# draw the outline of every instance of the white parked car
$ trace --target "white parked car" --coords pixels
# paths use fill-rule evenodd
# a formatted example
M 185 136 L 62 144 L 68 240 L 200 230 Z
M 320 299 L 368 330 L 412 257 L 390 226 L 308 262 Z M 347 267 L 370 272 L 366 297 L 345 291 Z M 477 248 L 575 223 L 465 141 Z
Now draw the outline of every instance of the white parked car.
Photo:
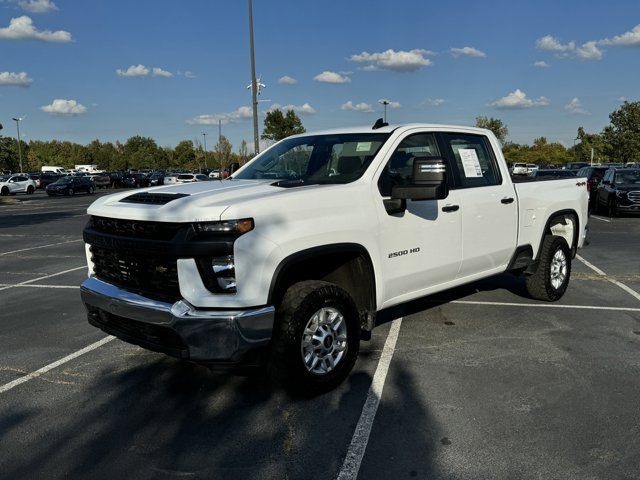
M 25 174 L 18 174 L 10 177 L 5 181 L 0 182 L 0 195 L 5 196 L 10 194 L 12 195 L 18 193 L 33 194 L 37 187 L 36 182 L 27 175 Z
M 526 164 L 527 172 L 527 174 L 530 174 L 538 170 L 540 168 L 535 164 Z
M 221 178 L 221 174 L 220 170 L 214 170 L 209 173 L 209 177 L 213 179 L 217 179 Z
M 179 174 L 176 179 L 176 183 L 189 183 L 206 181 L 210 180 L 208 179 L 210 178 L 203 174 Z
M 513 166 L 512 174 L 515 175 L 527 175 L 528 171 L 527 164 L 523 163 L 515 163 Z
M 586 239 L 588 193 L 585 179 L 570 178 L 541 181 L 525 178 L 512 181 L 497 138 L 487 129 L 421 124 L 369 127 L 341 129 L 289 137 L 271 146 L 233 174 L 233 180 L 157 187 L 132 193 L 124 192 L 99 198 L 87 209 L 91 218 L 84 231 L 89 276 L 80 289 L 91 324 L 126 341 L 190 361 L 229 367 L 266 360 L 277 379 L 307 392 L 329 390 L 344 380 L 356 363 L 361 339 L 369 339 L 378 312 L 403 303 L 507 271 L 522 276 L 530 297 L 555 302 L 568 290 L 572 260 Z

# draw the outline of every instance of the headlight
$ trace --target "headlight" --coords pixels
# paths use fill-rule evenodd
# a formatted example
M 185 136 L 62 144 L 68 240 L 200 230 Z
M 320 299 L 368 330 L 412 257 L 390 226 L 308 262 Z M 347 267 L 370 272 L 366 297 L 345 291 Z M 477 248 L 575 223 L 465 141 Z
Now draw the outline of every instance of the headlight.
M 214 222 L 206 222 L 194 224 L 194 229 L 196 233 L 204 233 L 223 234 L 228 233 L 241 235 L 254 229 L 254 220 L 250 218 L 248 219 L 233 220 Z

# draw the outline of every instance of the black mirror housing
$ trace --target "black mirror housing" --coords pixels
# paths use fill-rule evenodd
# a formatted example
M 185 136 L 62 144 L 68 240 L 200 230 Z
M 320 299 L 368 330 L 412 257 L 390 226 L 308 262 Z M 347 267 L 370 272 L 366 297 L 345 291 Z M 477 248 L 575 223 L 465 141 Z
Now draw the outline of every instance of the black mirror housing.
M 444 159 L 440 157 L 415 157 L 413 164 L 412 184 L 408 185 L 400 185 L 392 187 L 392 193 L 391 197 L 395 199 L 426 200 L 432 200 L 443 199 L 448 196 L 448 189 L 446 169 L 446 163 Z

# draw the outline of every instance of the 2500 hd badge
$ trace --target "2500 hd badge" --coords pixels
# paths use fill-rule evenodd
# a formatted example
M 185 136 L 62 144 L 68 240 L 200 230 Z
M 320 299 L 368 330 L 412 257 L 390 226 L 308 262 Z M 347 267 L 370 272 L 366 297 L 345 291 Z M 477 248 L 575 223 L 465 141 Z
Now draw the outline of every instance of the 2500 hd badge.
M 420 251 L 420 247 L 415 247 L 408 250 L 405 249 L 405 250 L 394 252 L 388 254 L 388 258 L 393 258 L 403 256 L 408 254 L 417 253 Z

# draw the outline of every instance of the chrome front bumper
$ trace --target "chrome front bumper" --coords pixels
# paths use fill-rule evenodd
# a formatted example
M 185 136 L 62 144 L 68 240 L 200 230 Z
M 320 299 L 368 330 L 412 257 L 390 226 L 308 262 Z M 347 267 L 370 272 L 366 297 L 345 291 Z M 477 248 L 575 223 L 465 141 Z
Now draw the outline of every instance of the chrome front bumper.
M 91 324 L 127 342 L 177 357 L 203 363 L 237 364 L 242 362 L 248 352 L 267 345 L 271 338 L 275 313 L 274 307 L 268 306 L 244 310 L 225 311 L 197 309 L 182 300 L 173 304 L 152 300 L 119 288 L 95 278 L 89 278 L 81 285 L 81 296 L 88 312 L 88 319 Z

